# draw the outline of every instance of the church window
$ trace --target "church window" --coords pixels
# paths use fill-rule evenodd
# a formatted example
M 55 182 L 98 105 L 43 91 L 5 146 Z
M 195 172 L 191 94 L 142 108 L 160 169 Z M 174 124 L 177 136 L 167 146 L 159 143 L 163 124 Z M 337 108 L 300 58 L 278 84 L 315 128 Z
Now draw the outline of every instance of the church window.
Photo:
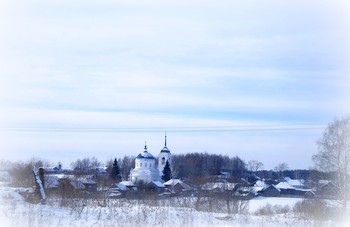
M 140 163 L 140 167 L 142 167 L 142 163 Z
M 165 163 L 165 157 L 163 157 L 162 160 L 162 165 L 166 164 Z

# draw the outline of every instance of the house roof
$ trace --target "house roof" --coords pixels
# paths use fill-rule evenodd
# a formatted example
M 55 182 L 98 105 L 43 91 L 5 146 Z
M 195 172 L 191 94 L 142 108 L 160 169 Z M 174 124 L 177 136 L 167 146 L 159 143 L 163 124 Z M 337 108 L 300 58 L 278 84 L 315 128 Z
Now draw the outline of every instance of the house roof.
M 305 194 L 308 195 L 315 195 L 316 194 L 315 191 L 311 190 L 308 190 L 308 192 L 307 190 Z
M 254 186 L 259 187 L 263 187 L 264 189 L 268 187 L 269 185 L 265 183 L 265 182 L 261 180 L 257 180 L 254 185 Z
M 291 179 L 287 181 L 289 185 L 290 184 L 292 186 L 296 187 L 300 187 L 304 186 L 304 182 L 306 181 L 302 180 L 295 180 Z
M 159 181 L 152 181 L 151 183 L 155 185 L 160 188 L 164 188 L 165 187 L 163 183 Z
M 170 180 L 164 183 L 164 185 L 169 186 L 174 185 L 178 183 L 183 183 L 181 180 L 177 179 L 170 179 Z
M 117 184 L 117 187 L 122 191 L 128 191 L 129 190 L 126 185 L 121 182 Z
M 93 180 L 89 179 L 83 179 L 82 182 L 84 184 L 95 184 L 97 183 Z
M 281 182 L 276 185 L 275 186 L 280 189 L 296 189 L 288 183 L 286 182 Z
M 235 186 L 235 184 L 233 183 L 220 182 L 210 183 L 211 182 L 207 183 L 202 186 L 202 190 L 211 190 L 216 189 L 229 190 L 233 190 Z
M 118 186 L 119 184 L 123 184 L 125 186 L 130 187 L 134 187 L 135 186 L 133 182 L 131 181 L 123 181 L 119 183 L 118 182 Z
M 254 186 L 250 188 L 252 189 L 252 191 L 256 193 L 265 189 L 264 187 L 258 186 Z
M 282 189 L 278 188 L 274 185 L 270 185 L 270 186 L 265 189 L 265 190 L 270 189 L 275 189 L 280 192 L 281 190 Z
M 191 187 L 182 181 L 178 179 L 172 179 L 164 183 L 165 186 L 174 186 L 178 184 L 182 186 L 183 188 L 188 190 L 192 188 Z

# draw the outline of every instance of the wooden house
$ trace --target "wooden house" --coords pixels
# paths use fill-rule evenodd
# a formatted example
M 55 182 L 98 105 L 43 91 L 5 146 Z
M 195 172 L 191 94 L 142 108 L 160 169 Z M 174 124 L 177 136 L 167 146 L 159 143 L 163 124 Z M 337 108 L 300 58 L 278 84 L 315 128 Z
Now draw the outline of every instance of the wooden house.
M 270 186 L 264 189 L 262 193 L 263 196 L 268 197 L 279 197 L 281 192 L 281 189 L 278 188 L 274 185 L 270 185 Z

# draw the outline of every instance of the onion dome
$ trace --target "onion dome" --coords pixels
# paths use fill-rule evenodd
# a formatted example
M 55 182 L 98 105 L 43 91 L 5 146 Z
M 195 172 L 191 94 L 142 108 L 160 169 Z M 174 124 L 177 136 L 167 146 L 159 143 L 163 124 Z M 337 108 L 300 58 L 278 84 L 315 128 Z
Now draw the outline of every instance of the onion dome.
M 147 151 L 147 147 L 145 144 L 144 150 L 143 152 L 139 154 L 136 158 L 139 159 L 155 159 L 152 154 Z

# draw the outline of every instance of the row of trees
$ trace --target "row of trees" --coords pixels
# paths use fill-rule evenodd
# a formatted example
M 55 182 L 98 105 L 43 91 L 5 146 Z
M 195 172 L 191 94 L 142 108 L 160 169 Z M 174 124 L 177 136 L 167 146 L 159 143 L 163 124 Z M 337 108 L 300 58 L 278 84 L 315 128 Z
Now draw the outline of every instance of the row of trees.
M 182 178 L 195 177 L 193 176 L 201 177 L 207 175 L 217 175 L 221 172 L 228 172 L 237 179 L 241 177 L 246 170 L 246 165 L 244 161 L 238 157 L 232 157 L 214 154 L 202 153 L 190 153 L 188 154 L 176 154 L 172 156 L 172 168 L 170 168 L 169 163 L 167 163 L 165 173 L 165 179 L 172 177 Z M 123 156 L 125 157 L 112 160 L 108 160 L 106 164 L 108 173 L 110 174 L 112 179 L 124 180 L 128 179 L 131 169 L 134 168 L 134 163 L 135 157 L 131 156 Z M 71 163 L 71 168 L 78 174 L 91 174 L 95 173 L 96 169 L 104 165 L 95 157 L 90 158 L 79 159 L 76 161 Z
M 191 153 L 187 154 L 183 154 L 173 155 L 172 159 L 173 167 L 173 175 L 178 178 L 201 177 L 207 175 L 218 175 L 222 172 L 227 172 L 236 179 L 238 179 L 243 175 L 246 170 L 246 166 L 244 161 L 237 156 L 235 157 L 230 157 L 226 155 L 211 154 L 205 153 Z

